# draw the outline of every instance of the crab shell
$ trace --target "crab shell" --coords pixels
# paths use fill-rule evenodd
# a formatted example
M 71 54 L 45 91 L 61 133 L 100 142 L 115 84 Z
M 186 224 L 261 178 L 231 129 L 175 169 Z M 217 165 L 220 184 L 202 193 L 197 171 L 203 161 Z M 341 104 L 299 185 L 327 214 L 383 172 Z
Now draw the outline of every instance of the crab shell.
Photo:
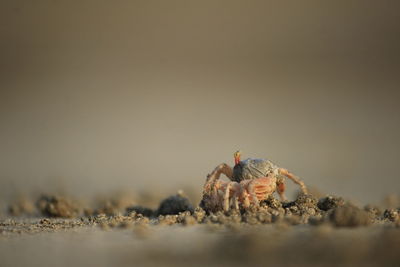
M 240 182 L 244 180 L 260 178 L 269 176 L 271 174 L 278 175 L 278 168 L 275 164 L 270 161 L 266 159 L 256 159 L 248 158 L 248 159 L 241 161 L 233 167 L 233 181 Z

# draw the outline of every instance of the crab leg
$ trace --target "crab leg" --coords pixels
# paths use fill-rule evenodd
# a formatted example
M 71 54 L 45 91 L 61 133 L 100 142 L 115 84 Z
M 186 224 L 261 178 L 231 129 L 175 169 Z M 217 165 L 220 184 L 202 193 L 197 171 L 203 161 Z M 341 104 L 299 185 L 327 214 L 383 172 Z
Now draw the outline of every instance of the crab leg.
M 224 206 L 223 204 L 224 211 L 228 211 L 229 209 L 230 204 L 229 202 L 230 198 L 228 197 L 230 197 L 230 193 L 231 183 L 228 183 L 226 187 L 224 196 L 223 201 Z
M 286 169 L 282 168 L 278 168 L 279 174 L 283 175 L 290 179 L 295 183 L 299 185 L 301 189 L 304 194 L 307 194 L 307 190 L 305 185 L 303 181 L 298 177 L 291 173 Z
M 239 195 L 240 193 L 240 198 L 242 202 L 242 204 L 244 208 L 248 208 L 250 206 L 249 195 L 247 192 L 246 188 L 245 190 L 245 184 L 244 186 L 241 182 L 240 192 Z
M 286 187 L 283 181 L 279 182 L 277 182 L 277 191 L 279 195 L 281 200 L 283 201 L 287 201 L 287 199 L 284 193 L 286 188 Z
M 235 209 L 237 205 L 237 210 L 238 208 L 238 204 L 236 198 L 235 200 L 238 189 L 238 185 L 240 185 L 236 182 L 229 182 L 226 187 L 224 197 L 224 211 L 228 211 L 231 205 L 230 201 L 232 198 L 235 202 Z M 230 197 L 231 193 L 232 190 L 233 191 L 233 195 L 234 196 Z
M 239 210 L 239 201 L 238 197 L 239 199 L 240 189 L 240 184 L 237 185 L 239 185 L 237 189 L 237 190 L 234 191 L 233 200 L 233 204 L 235 209 L 238 210 Z
M 219 179 L 221 174 L 227 175 L 226 176 L 230 179 L 231 179 L 233 174 L 233 171 L 231 167 L 224 163 L 219 165 L 212 171 L 212 173 L 207 176 L 207 178 L 206 182 L 204 186 L 204 193 L 207 193 L 214 188 L 215 188 L 215 184 Z

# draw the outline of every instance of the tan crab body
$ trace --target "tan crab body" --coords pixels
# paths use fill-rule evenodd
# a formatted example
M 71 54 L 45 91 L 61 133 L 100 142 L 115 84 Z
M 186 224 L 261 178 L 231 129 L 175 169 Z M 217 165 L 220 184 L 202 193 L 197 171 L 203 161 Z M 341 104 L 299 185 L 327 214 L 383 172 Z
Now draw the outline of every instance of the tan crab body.
M 241 162 L 239 158 L 240 153 L 235 152 L 235 169 L 224 163 L 217 166 L 207 177 L 203 190 L 203 196 L 201 206 L 208 211 L 214 212 L 220 210 L 228 211 L 230 208 L 238 209 L 242 207 L 246 209 L 252 205 L 258 206 L 260 202 L 266 199 L 276 191 L 280 196 L 282 200 L 286 200 L 284 193 L 285 190 L 284 177 L 287 177 L 300 186 L 302 192 L 307 193 L 307 189 L 301 180 L 287 170 L 279 167 L 266 160 L 256 159 L 251 159 Z M 231 180 L 228 182 L 220 180 L 221 173 Z M 257 166 L 267 166 L 263 169 L 255 169 L 254 161 Z M 240 171 L 245 170 L 244 175 L 241 173 L 237 173 L 239 164 L 241 164 Z M 248 168 L 247 162 L 253 164 Z

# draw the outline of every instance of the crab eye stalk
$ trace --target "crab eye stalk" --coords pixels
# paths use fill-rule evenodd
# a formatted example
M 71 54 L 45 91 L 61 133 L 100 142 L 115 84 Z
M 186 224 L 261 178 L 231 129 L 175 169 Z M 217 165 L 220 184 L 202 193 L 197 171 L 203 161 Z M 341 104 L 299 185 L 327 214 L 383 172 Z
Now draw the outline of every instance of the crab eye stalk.
M 234 154 L 234 157 L 235 165 L 238 165 L 240 163 L 240 159 L 241 153 L 240 151 L 236 151 Z

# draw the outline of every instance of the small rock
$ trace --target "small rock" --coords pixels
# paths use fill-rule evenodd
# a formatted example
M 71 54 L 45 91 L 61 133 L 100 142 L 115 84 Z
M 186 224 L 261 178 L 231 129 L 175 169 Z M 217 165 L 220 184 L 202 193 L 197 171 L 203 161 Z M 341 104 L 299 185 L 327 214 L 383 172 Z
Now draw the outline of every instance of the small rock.
M 317 204 L 318 208 L 324 211 L 327 211 L 344 205 L 345 203 L 342 197 L 328 196 L 320 199 Z
M 267 198 L 264 202 L 267 206 L 271 208 L 276 209 L 282 208 L 282 203 L 278 200 L 272 196 L 271 196 Z
M 196 208 L 194 212 L 194 216 L 196 219 L 198 223 L 202 222 L 206 215 L 206 213 L 202 208 L 198 207 L 199 208 Z
M 386 209 L 384 212 L 384 218 L 389 220 L 393 222 L 398 220 L 399 216 L 399 214 L 398 210 L 394 209 Z

